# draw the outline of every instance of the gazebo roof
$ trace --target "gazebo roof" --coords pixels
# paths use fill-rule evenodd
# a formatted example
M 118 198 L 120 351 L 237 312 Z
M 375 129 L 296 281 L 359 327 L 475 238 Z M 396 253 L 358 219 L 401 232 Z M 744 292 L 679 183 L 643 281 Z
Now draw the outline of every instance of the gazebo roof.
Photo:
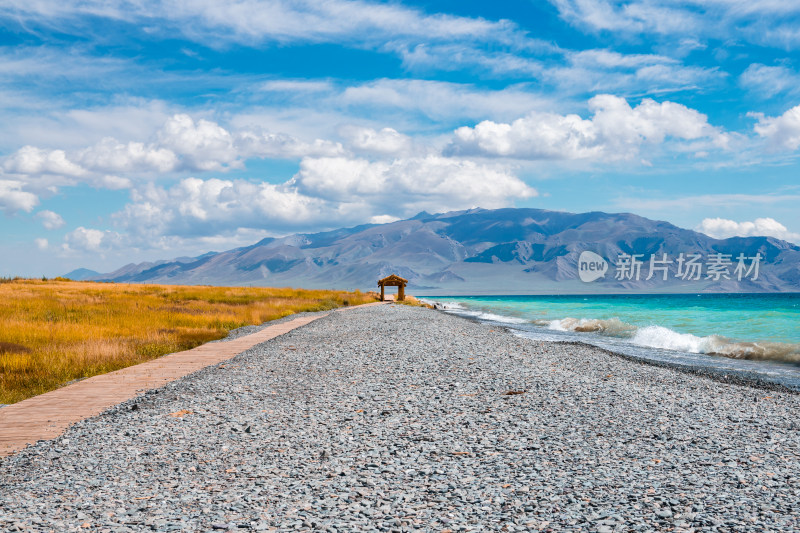
M 409 281 L 395 274 L 392 274 L 378 281 L 378 285 L 384 285 L 388 283 L 398 283 L 407 284 Z

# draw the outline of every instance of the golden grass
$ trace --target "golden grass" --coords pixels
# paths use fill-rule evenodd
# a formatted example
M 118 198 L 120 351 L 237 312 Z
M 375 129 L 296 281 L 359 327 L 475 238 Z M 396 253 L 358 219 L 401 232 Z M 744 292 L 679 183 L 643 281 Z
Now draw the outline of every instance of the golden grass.
M 429 304 L 423 302 L 411 295 L 405 295 L 405 299 L 401 301 L 394 300 L 394 304 L 413 306 L 422 307 L 433 309 L 433 306 Z
M 230 330 L 243 326 L 258 324 L 297 312 L 325 310 L 375 301 L 375 293 L 269 288 L 143 285 L 41 280 L 3 279 L 0 285 L 0 403 L 11 403 L 52 390 L 70 381 L 112 371 L 225 337 Z

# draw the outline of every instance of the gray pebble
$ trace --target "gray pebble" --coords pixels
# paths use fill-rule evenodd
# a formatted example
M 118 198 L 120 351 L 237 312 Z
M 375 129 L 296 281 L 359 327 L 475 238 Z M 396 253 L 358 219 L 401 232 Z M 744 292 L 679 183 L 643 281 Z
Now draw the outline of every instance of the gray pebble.
M 212 531 L 285 530 L 308 531 L 500 531 L 659 531 L 791 531 L 800 529 L 796 507 L 800 474 L 797 394 L 765 391 L 629 361 L 587 346 L 557 344 L 521 339 L 501 329 L 427 309 L 392 305 L 340 311 L 251 349 L 228 362 L 195 373 L 75 425 L 54 441 L 41 441 L 0 462 L 0 530 Z M 179 418 L 170 414 L 184 409 L 192 412 Z

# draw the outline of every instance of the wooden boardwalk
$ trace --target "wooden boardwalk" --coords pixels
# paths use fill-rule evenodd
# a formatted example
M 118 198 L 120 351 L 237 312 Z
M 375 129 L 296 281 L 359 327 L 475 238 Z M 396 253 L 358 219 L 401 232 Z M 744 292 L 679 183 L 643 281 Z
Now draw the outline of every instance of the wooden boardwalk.
M 208 366 L 227 360 L 258 344 L 272 339 L 327 315 L 327 314 L 299 318 L 267 327 L 260 331 L 231 341 L 208 343 L 186 351 L 173 353 L 144 363 L 89 378 L 53 391 L 0 408 L 0 457 L 9 455 L 39 440 L 52 439 L 60 435 L 72 424 L 100 413 L 110 407 L 130 399 L 147 390 L 154 389 Z

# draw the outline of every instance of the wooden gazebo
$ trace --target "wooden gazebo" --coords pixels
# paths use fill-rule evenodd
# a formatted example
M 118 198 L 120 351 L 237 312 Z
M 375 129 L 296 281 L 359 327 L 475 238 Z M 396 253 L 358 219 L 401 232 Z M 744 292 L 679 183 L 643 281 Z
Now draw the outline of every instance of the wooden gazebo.
M 398 288 L 397 300 L 401 301 L 405 299 L 405 287 L 409 281 L 392 273 L 391 275 L 377 281 L 381 291 L 381 301 L 384 301 L 385 295 L 385 286 L 397 286 Z

